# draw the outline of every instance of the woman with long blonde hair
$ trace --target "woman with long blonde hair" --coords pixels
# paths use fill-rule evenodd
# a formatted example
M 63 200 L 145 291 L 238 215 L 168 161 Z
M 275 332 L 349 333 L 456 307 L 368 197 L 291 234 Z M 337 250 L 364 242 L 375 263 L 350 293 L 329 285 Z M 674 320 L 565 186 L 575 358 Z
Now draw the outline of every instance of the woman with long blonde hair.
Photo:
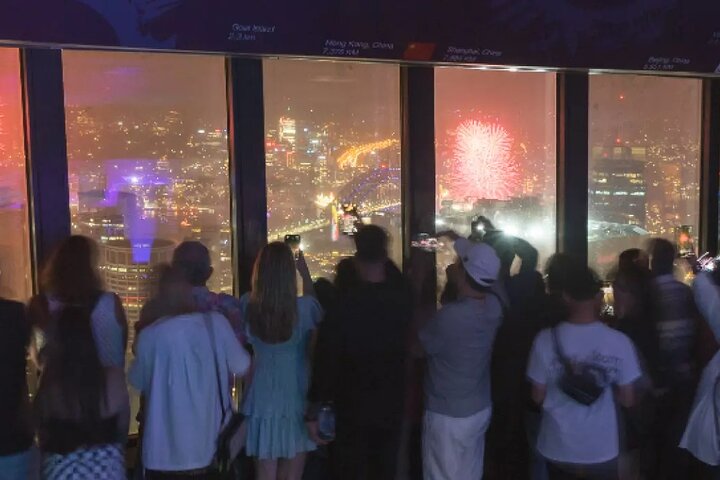
M 241 410 L 247 417 L 247 454 L 257 459 L 257 479 L 262 480 L 278 479 L 301 480 L 306 452 L 314 450 L 316 445 L 310 440 L 304 421 L 305 401 L 308 385 L 308 366 L 309 346 L 316 326 L 321 317 L 321 308 L 312 294 L 312 281 L 301 251 L 295 259 L 290 248 L 283 243 L 275 242 L 264 247 L 256 259 L 252 280 L 252 290 L 241 299 L 242 307 L 249 330 L 249 342 L 253 347 L 255 355 L 255 370 Z M 296 270 L 302 276 L 304 296 L 297 297 Z

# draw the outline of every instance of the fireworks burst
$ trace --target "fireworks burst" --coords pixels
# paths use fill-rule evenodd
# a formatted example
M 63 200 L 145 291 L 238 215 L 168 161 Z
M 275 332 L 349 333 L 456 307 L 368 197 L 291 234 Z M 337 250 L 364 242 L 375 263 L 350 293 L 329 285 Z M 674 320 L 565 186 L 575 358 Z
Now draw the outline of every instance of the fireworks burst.
M 506 200 L 515 195 L 520 182 L 518 165 L 513 157 L 512 150 L 513 140 L 505 129 L 497 124 L 469 120 L 462 123 L 455 131 L 455 141 L 452 158 L 452 170 L 450 174 L 450 192 L 455 199 L 465 198 Z

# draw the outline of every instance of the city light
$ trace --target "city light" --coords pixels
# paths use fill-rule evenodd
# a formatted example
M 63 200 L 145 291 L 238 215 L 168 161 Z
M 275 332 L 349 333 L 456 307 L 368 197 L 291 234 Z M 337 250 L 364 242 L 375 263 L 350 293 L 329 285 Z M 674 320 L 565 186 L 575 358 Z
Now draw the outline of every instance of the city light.
M 398 139 L 388 139 L 380 141 L 369 143 L 351 147 L 347 150 L 338 158 L 337 163 L 339 168 L 344 169 L 357 167 L 361 156 L 373 153 L 378 150 L 382 150 L 399 144 Z
M 335 195 L 332 193 L 327 194 L 321 193 L 316 196 L 315 201 L 315 205 L 321 208 L 325 208 L 332 203 L 335 199 Z
M 505 128 L 495 123 L 485 123 L 473 120 L 462 122 L 455 132 L 455 140 L 452 157 L 452 168 L 450 182 L 450 190 L 453 198 L 489 199 L 506 200 L 517 195 L 520 180 L 519 169 L 512 152 L 513 140 Z

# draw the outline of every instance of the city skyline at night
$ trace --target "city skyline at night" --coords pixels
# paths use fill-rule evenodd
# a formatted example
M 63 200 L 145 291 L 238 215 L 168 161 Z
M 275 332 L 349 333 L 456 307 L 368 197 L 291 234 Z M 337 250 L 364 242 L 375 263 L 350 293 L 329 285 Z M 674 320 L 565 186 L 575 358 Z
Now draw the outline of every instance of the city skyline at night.
M 302 245 L 313 277 L 333 278 L 335 265 L 342 259 L 354 253 L 352 238 L 343 234 L 342 203 L 354 203 L 364 223 L 378 224 L 387 230 L 391 238 L 391 257 L 400 264 L 402 252 L 400 203 L 400 149 L 399 70 L 395 66 L 303 62 L 288 60 L 266 60 L 264 64 L 267 196 L 268 204 L 268 240 L 283 240 L 286 234 L 302 234 Z M 292 138 L 284 138 L 280 130 L 291 121 L 295 128 Z
M 229 216 L 229 182 L 215 180 L 228 177 L 226 115 L 221 63 L 198 58 L 203 67 L 169 85 L 164 78 L 187 70 L 185 58 L 174 55 L 132 54 L 74 54 L 65 59 L 71 202 L 75 231 L 98 229 L 96 218 L 130 236 L 158 236 L 176 242 L 191 238 L 214 244 L 213 261 L 220 266 L 212 287 L 232 291 L 231 235 Z M 360 193 L 367 202 L 368 218 L 400 231 L 397 221 L 399 206 L 399 108 L 394 67 L 382 66 L 387 73 L 377 75 L 381 66 L 325 63 L 322 69 L 310 61 L 266 61 L 266 157 L 268 172 L 269 238 L 279 238 L 290 231 L 306 232 L 308 241 L 321 232 L 318 242 L 308 242 L 309 253 L 321 243 L 316 275 L 331 275 L 333 262 L 353 249 L 351 240 L 334 234 L 332 207 Z M 646 150 L 647 201 L 643 228 L 651 235 L 672 236 L 678 227 L 687 226 L 696 234 L 698 213 L 699 116 L 694 108 L 697 98 L 696 80 L 604 75 L 591 77 L 591 148 L 618 146 Z M 449 174 L 453 169 L 453 137 L 464 121 L 496 125 L 512 138 L 511 156 L 518 167 L 519 182 L 512 202 L 495 207 L 497 211 L 534 203 L 548 214 L 546 223 L 518 228 L 522 221 L 509 222 L 506 231 L 529 237 L 554 235 L 555 170 L 554 163 L 554 82 L 529 82 L 527 78 L 553 74 L 438 69 L 436 121 L 438 172 L 438 210 L 444 203 L 462 211 L 469 200 L 451 192 Z M 9 72 L 0 76 L 0 167 L 5 171 L 0 189 L 5 221 L 26 227 L 27 210 L 19 97 L 13 101 L 12 88 L 19 89 L 18 79 Z M 118 207 L 111 198 L 117 193 L 135 193 L 139 204 L 131 221 L 116 222 Z M 90 209 L 81 207 L 78 194 L 91 195 L 101 191 L 104 198 Z M 26 287 L 6 289 L 6 294 L 20 298 L 29 294 L 29 279 L 26 274 Z M 9 265 L 5 256 L 4 273 L 28 271 L 29 263 Z M 202 95 L 186 95 L 190 82 L 200 83 Z M 283 119 L 292 121 L 292 136 L 281 132 Z M 119 181 L 107 170 L 108 165 L 123 171 Z M 592 222 L 605 221 L 597 210 L 590 214 Z M 394 238 L 395 254 L 399 254 L 402 239 Z M 671 90 L 660 105 L 653 100 Z M 512 91 L 512 103 L 502 94 Z M 28 243 L 19 237 L 10 243 Z M 599 238 L 591 231 L 591 244 Z

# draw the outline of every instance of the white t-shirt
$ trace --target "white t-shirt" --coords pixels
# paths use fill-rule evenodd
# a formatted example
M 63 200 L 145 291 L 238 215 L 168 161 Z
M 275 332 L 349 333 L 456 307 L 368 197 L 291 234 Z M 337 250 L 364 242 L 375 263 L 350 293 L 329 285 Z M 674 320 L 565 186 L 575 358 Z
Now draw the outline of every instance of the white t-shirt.
M 557 336 L 564 354 L 574 363 L 583 363 L 597 368 L 598 377 L 606 387 L 600 398 L 590 406 L 583 405 L 564 394 L 558 385 L 558 380 L 564 371 L 556 353 L 551 329 L 544 330 L 536 338 L 531 352 L 528 369 L 528 376 L 533 382 L 547 387 L 547 393 L 543 405 L 543 413 L 537 448 L 544 457 L 555 462 L 582 464 L 591 464 L 607 462 L 617 457 L 619 453 L 618 430 L 616 410 L 612 385 L 628 385 L 640 377 L 641 372 L 634 346 L 625 335 L 598 322 L 590 324 L 578 324 L 562 323 L 557 327 Z
M 138 339 L 136 356 L 129 373 L 130 384 L 145 395 L 144 426 L 142 452 L 144 465 L 147 469 L 165 471 L 191 470 L 207 467 L 211 462 L 214 454 L 222 416 L 218 394 L 217 378 L 213 354 L 217 355 L 221 382 L 222 394 L 226 408 L 230 412 L 229 374 L 244 374 L 250 364 L 250 357 L 238 341 L 226 318 L 218 313 L 214 312 L 209 314 L 195 313 L 160 319 L 143 330 Z M 205 322 L 209 315 L 214 330 L 215 346 L 213 350 Z

